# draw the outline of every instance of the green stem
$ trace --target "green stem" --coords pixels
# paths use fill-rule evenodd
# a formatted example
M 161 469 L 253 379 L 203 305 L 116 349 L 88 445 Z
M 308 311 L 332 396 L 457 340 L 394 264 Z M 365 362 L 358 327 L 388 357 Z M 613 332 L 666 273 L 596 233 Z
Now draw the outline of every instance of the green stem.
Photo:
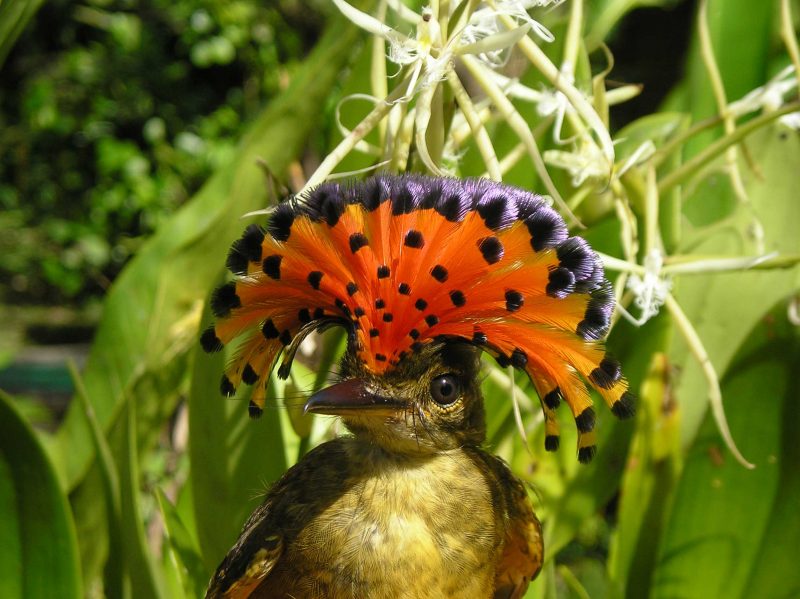
M 784 115 L 800 110 L 800 100 L 785 105 L 776 111 L 761 115 L 737 129 L 733 134 L 724 137 L 707 146 L 704 150 L 660 181 L 658 187 L 659 195 L 663 195 L 675 186 L 687 182 L 691 176 L 724 152 L 727 148 L 739 142 L 747 136 L 762 127 Z

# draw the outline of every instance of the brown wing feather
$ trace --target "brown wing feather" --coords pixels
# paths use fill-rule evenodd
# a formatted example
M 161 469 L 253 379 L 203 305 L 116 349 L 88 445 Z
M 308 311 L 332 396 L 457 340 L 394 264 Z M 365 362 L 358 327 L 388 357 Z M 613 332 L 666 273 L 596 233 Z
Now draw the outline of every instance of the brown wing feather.
M 524 595 L 530 583 L 538 574 L 542 566 L 544 554 L 541 526 L 534 512 L 522 481 L 515 477 L 503 460 L 478 449 L 471 456 L 483 464 L 482 470 L 493 478 L 489 480 L 498 521 L 503 528 L 503 546 L 496 563 L 494 599 L 519 599 Z
M 280 535 L 272 534 L 265 530 L 263 525 L 271 508 L 271 502 L 267 501 L 257 508 L 246 523 L 237 543 L 229 552 L 218 568 L 209 585 L 205 599 L 247 599 L 273 569 L 281 557 L 284 547 L 283 539 Z

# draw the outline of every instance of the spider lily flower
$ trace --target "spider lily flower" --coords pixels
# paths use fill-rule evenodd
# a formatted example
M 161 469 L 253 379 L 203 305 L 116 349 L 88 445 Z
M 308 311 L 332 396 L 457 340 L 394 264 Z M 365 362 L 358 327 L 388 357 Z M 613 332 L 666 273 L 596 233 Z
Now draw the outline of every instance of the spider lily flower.
M 779 109 L 784 103 L 785 96 L 798 88 L 798 79 L 792 64 L 782 70 L 764 85 L 753 90 L 740 99 L 729 104 L 728 111 L 736 118 L 762 109 L 769 112 Z
M 466 26 L 455 30 L 446 40 L 442 38 L 438 17 L 429 6 L 424 8 L 418 17 L 416 37 L 409 37 L 355 8 L 344 0 L 332 0 L 345 17 L 361 28 L 389 42 L 389 60 L 398 65 L 410 67 L 413 73 L 409 85 L 408 94 L 413 95 L 434 83 L 445 79 L 448 71 L 452 69 L 454 57 L 466 54 L 487 57 L 495 57 L 515 44 L 528 32 L 534 22 L 521 7 L 525 2 L 501 2 L 500 14 L 491 9 L 495 21 L 501 13 L 513 15 L 515 19 L 520 19 L 519 14 L 525 14 L 527 18 L 515 29 L 505 30 L 498 24 L 492 27 L 488 25 L 490 15 L 482 9 L 475 12 Z M 409 21 L 414 13 L 405 7 L 401 8 L 396 1 L 388 5 L 396 10 L 404 20 Z M 504 5 L 514 5 L 510 9 Z
M 640 318 L 635 319 L 626 311 L 620 311 L 631 323 L 640 327 L 658 313 L 660 308 L 665 302 L 672 285 L 671 279 L 663 274 L 662 269 L 664 260 L 661 250 L 653 247 L 644 259 L 644 272 L 641 276 L 636 273 L 631 273 L 627 281 L 627 288 L 634 294 L 634 302 L 641 312 Z
M 573 151 L 551 150 L 545 151 L 543 155 L 545 162 L 552 166 L 566 170 L 572 177 L 571 182 L 574 187 L 579 187 L 588 180 L 596 180 L 604 183 L 622 176 L 631 168 L 646 161 L 655 154 L 656 148 L 651 140 L 646 140 L 636 148 L 632 154 L 618 165 L 609 165 L 606 155 L 590 136 L 584 134 L 574 144 Z

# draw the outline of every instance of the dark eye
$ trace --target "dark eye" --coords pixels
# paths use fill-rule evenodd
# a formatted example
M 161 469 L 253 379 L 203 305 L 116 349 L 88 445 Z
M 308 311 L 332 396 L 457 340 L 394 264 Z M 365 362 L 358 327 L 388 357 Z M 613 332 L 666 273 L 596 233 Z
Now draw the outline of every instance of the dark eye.
M 458 379 L 453 374 L 447 374 L 436 377 L 432 381 L 430 387 L 431 395 L 435 402 L 441 405 L 448 405 L 454 402 L 459 397 L 460 387 Z

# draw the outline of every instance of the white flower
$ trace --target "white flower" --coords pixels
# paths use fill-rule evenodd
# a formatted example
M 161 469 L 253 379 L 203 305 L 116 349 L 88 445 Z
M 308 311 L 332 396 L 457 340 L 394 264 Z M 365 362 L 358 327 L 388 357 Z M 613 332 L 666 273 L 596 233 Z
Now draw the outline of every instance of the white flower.
M 800 112 L 791 112 L 793 113 L 786 114 L 782 116 L 778 119 L 779 123 L 785 126 L 793 129 L 800 132 Z
M 662 274 L 663 254 L 659 249 L 653 247 L 644 259 L 644 273 L 641 277 L 634 273 L 629 276 L 627 286 L 634 294 L 634 302 L 641 311 L 640 318 L 631 320 L 634 325 L 641 326 L 658 313 L 660 308 L 665 302 L 672 285 L 671 279 Z
M 574 108 L 564 93 L 555 89 L 548 89 L 541 92 L 541 96 L 537 105 L 537 111 L 540 116 L 547 117 L 551 115 L 555 115 L 553 134 L 555 143 L 565 143 L 566 140 L 561 140 L 561 131 L 565 117 L 568 111 L 576 112 Z M 572 65 L 565 61 L 560 70 L 562 78 L 571 86 L 574 82 L 574 78 Z
M 598 145 L 588 136 L 583 136 L 575 144 L 574 150 L 570 152 L 558 150 L 548 150 L 543 153 L 545 163 L 566 170 L 572 177 L 571 182 L 574 187 L 579 187 L 588 179 L 607 179 L 611 171 L 606 156 Z
M 769 112 L 776 110 L 784 104 L 784 97 L 798 87 L 798 79 L 796 74 L 793 75 L 794 67 L 789 65 L 781 71 L 763 86 L 756 88 L 740 99 L 729 104 L 728 111 L 737 118 L 752 112 L 763 109 Z

